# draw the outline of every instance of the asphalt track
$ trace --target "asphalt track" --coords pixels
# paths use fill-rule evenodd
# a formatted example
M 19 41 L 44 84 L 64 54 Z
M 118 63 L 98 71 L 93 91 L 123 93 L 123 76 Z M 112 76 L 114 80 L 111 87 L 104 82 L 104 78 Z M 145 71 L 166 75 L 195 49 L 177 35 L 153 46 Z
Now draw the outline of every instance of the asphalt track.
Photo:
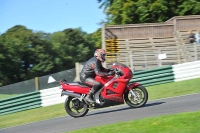
M 90 111 L 89 112 L 85 117 L 77 118 L 73 118 L 69 116 L 65 116 L 57 118 L 47 120 L 18 126 L 14 127 L 7 128 L 0 130 L 0 133 L 60 133 L 93 126 L 104 125 L 118 122 L 125 121 L 134 120 L 143 118 L 159 116 L 169 114 L 173 114 L 183 112 L 190 112 L 200 110 L 200 93 L 196 94 L 188 95 L 183 96 L 156 100 L 147 102 L 146 106 L 145 106 L 141 108 L 137 108 L 133 109 L 126 105 L 124 105 L 101 109 Z

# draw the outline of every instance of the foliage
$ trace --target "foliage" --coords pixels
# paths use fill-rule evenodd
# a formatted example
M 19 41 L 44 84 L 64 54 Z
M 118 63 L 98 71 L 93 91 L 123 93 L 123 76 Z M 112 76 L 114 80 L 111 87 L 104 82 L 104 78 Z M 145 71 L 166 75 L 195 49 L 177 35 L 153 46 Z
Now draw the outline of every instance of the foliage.
M 104 7 L 104 11 L 106 14 L 108 18 L 108 24 L 127 24 L 144 23 L 163 22 L 175 16 L 192 15 L 199 14 L 200 12 L 200 2 L 197 0 L 176 0 L 178 1 L 170 0 L 167 1 L 165 0 L 118 0 L 98 0 L 101 4 L 100 8 Z
M 68 69 L 74 68 L 75 62 L 83 62 L 92 56 L 95 49 L 96 48 L 94 39 L 93 39 L 91 34 L 87 34 L 80 29 L 66 29 L 61 32 L 56 32 L 52 34 L 41 32 L 33 32 L 32 30 L 28 29 L 24 26 L 20 25 L 16 25 L 8 30 L 8 31 L 0 36 L 0 48 L 1 46 L 0 53 L 0 86 L 22 81 L 36 77 L 45 75 L 57 72 Z
M 89 35 L 88 35 L 80 29 L 67 29 L 61 32 L 57 32 L 53 33 L 51 39 L 53 46 L 53 50 L 57 52 L 57 57 L 56 62 L 57 64 L 59 61 L 59 65 L 61 65 L 63 70 L 65 70 L 74 67 L 75 62 L 81 62 L 85 61 L 93 55 L 89 52 L 91 51 L 93 52 L 95 48 L 95 47 L 94 43 L 90 41 Z
M 29 68 L 29 56 L 31 53 L 31 49 L 30 47 L 32 43 L 33 35 L 32 31 L 23 26 L 17 25 L 10 29 L 5 33 L 1 35 L 0 40 L 0 41 L 3 45 L 3 49 L 1 52 L 1 53 L 3 56 L 3 58 L 1 58 L 1 66 L 0 71 L 3 77 L 3 83 L 6 84 L 18 81 L 21 81 L 25 76 Z
M 101 48 L 102 41 L 101 38 L 101 28 L 98 29 L 98 30 L 93 33 L 92 34 L 92 39 L 90 40 L 94 40 L 95 45 L 97 48 Z

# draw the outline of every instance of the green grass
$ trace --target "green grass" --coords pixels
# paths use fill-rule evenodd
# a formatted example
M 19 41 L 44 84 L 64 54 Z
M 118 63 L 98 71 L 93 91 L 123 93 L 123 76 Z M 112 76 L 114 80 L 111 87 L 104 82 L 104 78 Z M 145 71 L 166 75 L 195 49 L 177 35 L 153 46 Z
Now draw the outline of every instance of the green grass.
M 54 118 L 61 116 L 67 115 L 64 109 L 64 105 L 62 104 L 59 104 L 55 105 L 46 107 L 38 108 L 24 111 L 11 114 L 0 116 L 0 129 L 3 128 L 14 126 L 21 124 L 25 124 L 27 123 L 34 122 L 47 119 Z
M 149 100 L 164 98 L 170 97 L 183 95 L 188 94 L 199 93 L 200 91 L 200 78 L 196 78 L 198 79 L 184 80 L 186 81 L 175 82 L 164 84 L 153 86 L 147 87 L 147 89 L 149 93 Z
M 62 104 L 57 104 L 59 105 L 55 105 L 47 107 L 38 108 L 30 110 L 28 110 L 16 113 L 0 116 L 0 128 L 4 128 L 12 126 L 15 126 L 20 124 L 24 124 L 28 123 L 57 117 L 67 115 L 64 109 L 64 105 Z M 176 96 L 187 94 L 198 93 L 200 93 L 200 78 L 196 79 L 190 80 L 185 81 L 169 83 L 165 84 L 148 87 L 147 88 L 147 89 L 149 93 L 149 100 L 171 97 Z
M 200 111 L 196 112 L 190 112 L 177 114 L 171 115 L 162 116 L 137 120 L 122 122 L 100 126 L 93 127 L 91 128 L 87 128 L 70 132 L 69 133 L 116 133 L 200 133 Z

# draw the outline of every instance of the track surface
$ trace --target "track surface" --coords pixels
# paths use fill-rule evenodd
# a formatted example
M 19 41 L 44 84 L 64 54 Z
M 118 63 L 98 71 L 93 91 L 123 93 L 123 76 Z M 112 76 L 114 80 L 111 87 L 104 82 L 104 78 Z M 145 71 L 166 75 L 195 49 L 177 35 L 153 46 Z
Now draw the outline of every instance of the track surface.
M 169 114 L 173 114 L 182 112 L 186 112 L 200 110 L 200 93 L 196 94 L 183 96 L 156 100 L 147 102 L 146 106 L 145 107 L 132 109 L 127 106 L 128 105 L 116 106 L 111 108 L 107 108 L 91 111 L 84 117 L 78 118 L 73 118 L 69 116 L 65 116 L 57 118 L 24 125 L 8 128 L 7 128 L 0 130 L 0 133 L 60 133 L 74 130 L 89 127 L 108 124 L 124 121 L 134 120 L 143 118 L 159 116 Z

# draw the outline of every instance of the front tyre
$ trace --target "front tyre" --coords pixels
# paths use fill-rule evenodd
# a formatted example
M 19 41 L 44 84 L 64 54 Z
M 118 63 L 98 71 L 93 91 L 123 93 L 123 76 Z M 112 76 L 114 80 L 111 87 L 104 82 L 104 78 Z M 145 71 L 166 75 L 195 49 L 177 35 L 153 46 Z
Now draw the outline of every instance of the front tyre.
M 133 93 L 134 91 L 134 95 L 129 91 L 127 91 L 124 95 L 124 99 L 127 104 L 131 107 L 136 108 L 141 107 L 145 105 L 148 99 L 148 93 L 146 89 L 146 88 L 141 85 L 138 86 L 133 88 L 132 89 Z
M 88 105 L 84 102 L 81 101 L 77 98 L 73 98 L 75 97 L 68 96 L 65 101 L 65 109 L 67 113 L 71 116 L 76 118 L 79 117 L 85 116 L 88 112 L 89 110 Z

